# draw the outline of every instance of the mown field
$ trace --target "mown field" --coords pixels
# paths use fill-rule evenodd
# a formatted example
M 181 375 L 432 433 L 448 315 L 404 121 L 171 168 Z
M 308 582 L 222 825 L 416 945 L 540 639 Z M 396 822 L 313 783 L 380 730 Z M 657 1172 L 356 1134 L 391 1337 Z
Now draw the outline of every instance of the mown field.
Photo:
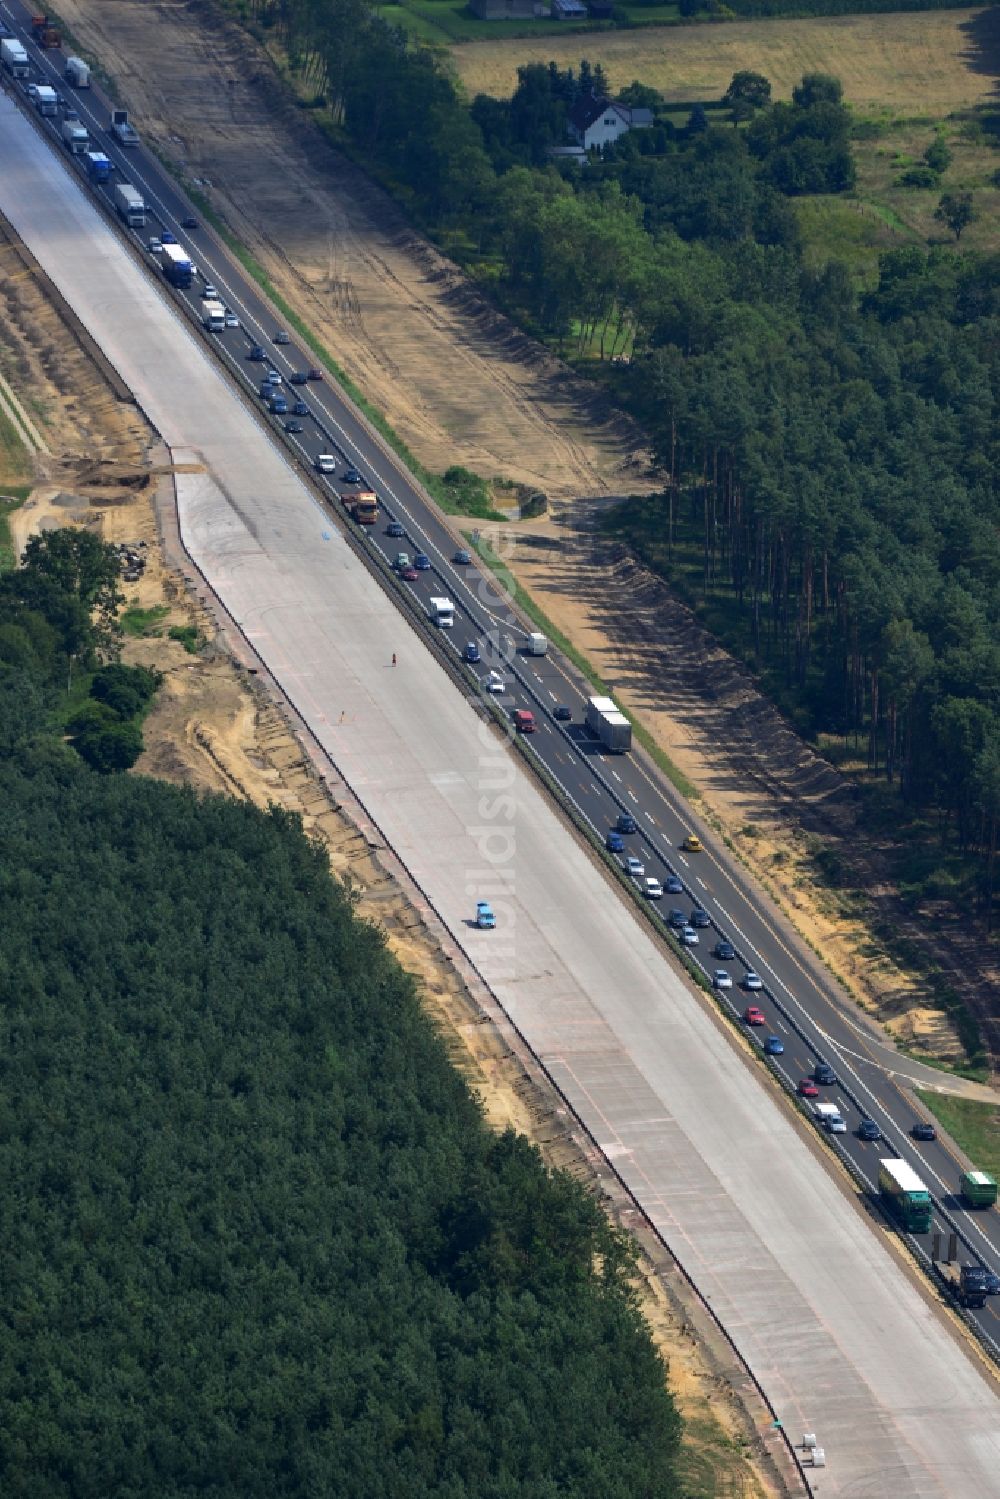
M 886 108 L 935 117 L 996 99 L 997 58 L 1000 54 L 1000 12 L 958 10 L 780 21 L 765 20 L 706 25 L 480 41 L 451 47 L 455 68 L 469 92 L 508 96 L 514 88 L 518 64 L 555 59 L 561 66 L 576 65 L 582 56 L 602 63 L 614 88 L 624 87 L 636 77 L 677 101 L 719 98 L 737 69 L 755 69 L 770 78 L 776 98 L 788 96 L 794 84 L 808 71 L 830 71 L 842 80 L 847 101 L 858 109 Z

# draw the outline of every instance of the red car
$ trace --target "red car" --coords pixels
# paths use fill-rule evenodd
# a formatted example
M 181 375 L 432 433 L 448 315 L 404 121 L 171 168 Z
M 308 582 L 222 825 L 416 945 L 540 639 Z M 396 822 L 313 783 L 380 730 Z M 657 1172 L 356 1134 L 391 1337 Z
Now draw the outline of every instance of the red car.
M 799 1082 L 797 1091 L 799 1095 L 805 1098 L 815 1098 L 819 1096 L 820 1089 L 812 1079 L 806 1078 Z
M 751 1026 L 763 1026 L 765 1023 L 765 1018 L 762 1011 L 757 1006 L 751 1005 L 744 1010 L 744 1022 Z
M 311 381 L 323 381 L 324 377 L 322 370 L 317 367 L 311 367 L 307 372 L 307 378 Z
M 411 565 L 400 570 L 399 576 L 403 580 L 410 582 L 414 582 L 418 580 L 419 575 L 417 569 Z

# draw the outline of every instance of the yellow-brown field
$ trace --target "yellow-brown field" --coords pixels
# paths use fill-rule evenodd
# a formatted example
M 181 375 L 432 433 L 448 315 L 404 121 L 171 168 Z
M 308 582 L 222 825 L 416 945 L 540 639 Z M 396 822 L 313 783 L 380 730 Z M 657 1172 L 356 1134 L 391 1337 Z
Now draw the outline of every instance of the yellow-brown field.
M 483 91 L 502 98 L 513 90 L 518 64 L 554 59 L 562 66 L 577 66 L 582 56 L 602 63 L 615 90 L 637 78 L 676 101 L 721 97 L 734 71 L 751 68 L 769 77 L 776 97 L 788 97 L 794 84 L 808 71 L 830 72 L 842 80 L 847 101 L 859 108 L 880 107 L 903 111 L 910 116 L 940 116 L 997 98 L 998 58 L 1000 54 L 1000 8 L 789 20 L 772 19 L 730 23 L 474 42 L 452 46 L 451 57 L 470 95 Z

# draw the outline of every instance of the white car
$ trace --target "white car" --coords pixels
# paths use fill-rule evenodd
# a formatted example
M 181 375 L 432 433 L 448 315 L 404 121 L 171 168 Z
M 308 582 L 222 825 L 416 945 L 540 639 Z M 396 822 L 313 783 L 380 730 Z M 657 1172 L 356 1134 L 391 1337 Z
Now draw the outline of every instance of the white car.
M 336 474 L 338 465 L 335 455 L 321 453 L 315 458 L 314 463 L 318 472 L 325 474 Z
M 225 315 L 225 326 L 228 328 L 239 328 L 239 319 L 235 313 L 227 309 Z
M 682 944 L 688 947 L 693 947 L 699 945 L 699 939 L 697 931 L 689 925 L 685 925 L 680 934 L 680 940 Z
M 210 282 L 205 282 L 201 294 L 202 300 L 218 300 L 218 291 L 214 284 Z
M 149 253 L 155 255 L 161 254 L 163 248 L 162 243 L 158 237 L 153 237 L 148 240 L 147 248 Z
M 748 970 L 744 976 L 741 986 L 746 992 L 755 992 L 763 989 L 763 982 L 754 970 Z
M 645 874 L 645 867 L 641 860 L 633 856 L 629 856 L 623 862 L 623 867 L 630 878 L 637 880 L 642 879 Z
M 505 689 L 505 683 L 501 674 L 491 669 L 485 681 L 485 685 L 488 691 L 492 693 L 502 693 Z
M 661 883 L 658 879 L 651 877 L 647 877 L 644 883 L 644 894 L 649 899 L 657 900 L 662 898 L 663 894 L 663 888 Z
M 733 988 L 733 981 L 731 976 L 726 969 L 716 969 L 713 974 L 713 986 L 719 990 L 728 990 Z

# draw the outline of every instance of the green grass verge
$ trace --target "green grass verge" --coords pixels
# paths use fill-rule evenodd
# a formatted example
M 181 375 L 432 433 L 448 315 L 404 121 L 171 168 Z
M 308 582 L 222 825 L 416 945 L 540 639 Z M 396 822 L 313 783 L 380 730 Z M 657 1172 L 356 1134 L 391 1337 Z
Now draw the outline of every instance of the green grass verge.
M 161 605 L 148 608 L 133 606 L 123 611 L 119 618 L 119 623 L 125 635 L 136 638 L 159 638 L 162 634 L 160 626 L 170 612 L 169 607 Z
M 203 639 L 195 626 L 189 625 L 187 626 L 173 626 L 168 631 L 168 637 L 182 644 L 186 652 L 193 655 L 198 654 L 203 644 Z
M 304 321 L 281 296 L 260 264 L 223 223 L 203 194 L 186 182 L 184 187 L 206 219 L 279 312 L 282 318 L 316 357 L 318 363 L 330 374 L 407 467 L 420 481 L 443 510 L 451 514 L 471 514 L 483 520 L 504 520 L 503 516 L 489 507 L 488 503 L 476 502 L 478 507 L 471 511 L 460 508 L 451 486 L 420 463 L 384 417 L 367 399 Z
M 953 1138 L 976 1167 L 1000 1178 L 1000 1105 L 984 1104 L 917 1089 L 918 1096 Z M 951 1186 L 957 1191 L 957 1180 Z
M 489 544 L 480 537 L 476 539 L 471 533 L 466 533 L 471 545 L 480 559 L 496 577 L 517 607 L 536 624 L 554 646 L 575 665 L 599 694 L 606 695 L 609 690 L 587 658 L 548 618 L 529 593 L 524 590 L 506 565 Z M 656 742 L 648 730 L 623 708 L 632 725 L 634 736 L 683 797 L 693 802 L 701 799 L 698 790 L 682 773 Z
M 0 571 L 10 570 L 16 566 L 19 560 L 15 553 L 9 522 L 9 516 L 24 503 L 31 491 L 32 485 L 5 485 L 3 497 L 0 501 Z

